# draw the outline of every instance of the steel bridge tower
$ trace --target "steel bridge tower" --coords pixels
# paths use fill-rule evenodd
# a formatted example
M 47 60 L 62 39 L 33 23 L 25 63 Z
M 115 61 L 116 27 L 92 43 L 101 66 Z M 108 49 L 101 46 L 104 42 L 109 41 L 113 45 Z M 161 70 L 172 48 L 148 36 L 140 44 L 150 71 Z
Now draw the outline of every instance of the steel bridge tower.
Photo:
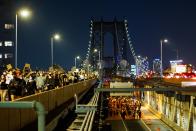
M 127 21 L 125 20 L 121 21 L 117 21 L 115 18 L 113 21 L 102 21 L 104 20 L 97 21 L 91 20 L 90 27 L 90 37 L 88 51 L 86 58 L 86 62 L 90 63 L 94 68 L 97 67 L 99 67 L 106 71 L 108 68 L 106 67 L 106 63 L 112 63 L 112 67 L 109 69 L 112 70 L 116 75 L 117 70 L 122 70 L 123 67 L 125 71 L 129 64 L 130 66 L 130 57 L 129 53 L 130 50 L 129 45 L 130 39 L 128 34 L 128 30 Z M 113 49 L 113 56 L 111 57 L 105 57 L 104 46 L 110 43 L 104 43 L 105 34 L 107 33 L 109 33 L 112 35 L 113 43 L 112 43 L 114 48 Z M 99 51 L 99 55 L 97 55 L 94 53 L 94 49 L 96 49 Z M 133 48 L 131 48 L 133 51 L 133 56 L 135 56 L 135 54 Z M 96 65 L 100 64 L 99 65 L 99 66 Z
M 141 56 L 139 60 L 135 53 L 131 39 L 131 38 L 128 31 L 128 24 L 127 20 L 123 20 L 119 21 L 116 18 L 112 21 L 103 21 L 103 19 L 96 21 L 92 19 L 90 23 L 90 37 L 87 54 L 86 56 L 85 65 L 92 65 L 93 69 L 99 69 L 99 73 L 107 74 L 107 73 L 115 75 L 118 75 L 129 74 L 130 70 L 131 60 L 132 57 L 136 65 L 138 72 L 144 71 L 145 64 L 142 64 L 148 59 L 144 58 L 143 60 Z M 113 43 L 113 56 L 111 57 L 106 57 L 105 55 L 104 48 L 108 43 L 104 43 L 105 33 L 109 33 L 112 35 Z M 112 63 L 112 67 L 109 68 L 105 65 L 110 64 Z M 100 53 L 95 53 L 93 49 L 97 49 Z

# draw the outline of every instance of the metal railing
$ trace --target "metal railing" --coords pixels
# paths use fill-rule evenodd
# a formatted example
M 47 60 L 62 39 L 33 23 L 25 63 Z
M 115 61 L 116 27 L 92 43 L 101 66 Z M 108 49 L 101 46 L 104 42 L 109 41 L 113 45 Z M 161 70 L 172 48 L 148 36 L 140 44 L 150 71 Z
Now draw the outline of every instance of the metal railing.
M 80 129 L 80 131 L 91 131 L 92 129 L 93 122 L 96 110 L 95 112 L 95 110 L 93 111 L 88 111 L 82 123 L 82 125 Z M 94 96 L 92 98 L 88 104 L 88 105 L 97 106 L 97 105 L 99 98 L 99 92 L 95 92 Z M 98 88 L 101 88 L 102 84 L 101 81 L 98 86 Z
M 46 114 L 44 107 L 40 102 L 34 101 L 31 102 L 27 101 L 22 101 L 20 102 L 0 102 L 0 108 L 7 108 L 22 109 L 33 109 L 37 112 L 38 118 L 38 131 L 45 131 L 45 112 Z
M 95 115 L 97 108 L 97 106 L 99 98 L 99 92 L 94 92 L 94 94 L 90 101 L 89 100 L 88 104 L 77 104 L 77 101 L 76 104 L 76 108 L 75 112 L 76 112 L 78 117 L 73 121 L 69 128 L 66 129 L 69 131 L 91 131 L 93 127 L 93 123 Z M 100 88 L 102 85 L 102 83 L 100 82 L 97 88 Z M 77 100 L 77 95 L 76 97 L 76 102 Z

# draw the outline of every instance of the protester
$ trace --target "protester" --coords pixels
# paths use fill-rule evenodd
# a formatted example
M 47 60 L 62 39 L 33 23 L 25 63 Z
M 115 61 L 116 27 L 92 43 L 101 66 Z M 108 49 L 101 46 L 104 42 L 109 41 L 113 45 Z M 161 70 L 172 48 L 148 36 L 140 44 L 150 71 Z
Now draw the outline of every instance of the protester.
M 35 79 L 36 83 L 36 86 L 39 93 L 43 91 L 44 89 L 45 81 L 46 77 L 44 76 L 43 75 L 40 71 L 39 74 L 38 72 Z
M 8 89 L 6 83 L 5 84 L 6 80 L 5 74 L 4 72 L 1 76 L 0 81 L 0 89 L 1 101 L 5 101 L 6 99 L 6 94 L 8 93 Z
M 54 75 L 50 73 L 49 73 L 46 78 L 45 85 L 46 83 L 47 89 L 48 90 L 54 89 L 55 82 Z
M 14 69 L 10 68 L 3 72 L 0 78 L 0 101 L 12 101 L 18 98 L 38 93 L 45 91 L 51 90 L 57 88 L 63 87 L 63 86 L 67 85 L 81 81 L 87 80 L 87 79 L 95 77 L 93 74 L 88 73 L 88 74 L 83 70 L 79 70 L 76 72 L 74 71 L 64 72 L 56 70 L 42 71 L 37 71 L 35 72 L 28 68 L 31 66 L 28 63 L 25 68 L 22 71 L 18 69 Z
M 112 116 L 116 116 L 120 114 L 120 115 L 122 118 L 123 119 L 140 119 L 141 117 L 141 102 L 140 102 L 134 98 L 133 98 L 130 96 L 123 96 L 125 97 L 119 96 L 111 96 L 107 99 L 109 100 L 108 104 L 109 110 L 109 114 L 112 118 Z

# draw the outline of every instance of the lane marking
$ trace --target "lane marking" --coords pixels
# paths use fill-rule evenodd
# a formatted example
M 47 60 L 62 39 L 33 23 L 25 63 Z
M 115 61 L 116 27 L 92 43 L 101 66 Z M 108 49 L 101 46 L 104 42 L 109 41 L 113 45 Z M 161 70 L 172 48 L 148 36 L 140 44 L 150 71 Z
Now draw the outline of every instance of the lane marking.
M 148 125 L 147 127 L 147 124 L 142 120 L 144 119 L 140 119 L 142 123 L 147 129 L 148 131 L 152 131 Z
M 125 129 L 125 131 L 128 131 L 128 129 L 125 123 L 120 114 L 119 112 L 119 115 L 122 121 L 123 125 Z

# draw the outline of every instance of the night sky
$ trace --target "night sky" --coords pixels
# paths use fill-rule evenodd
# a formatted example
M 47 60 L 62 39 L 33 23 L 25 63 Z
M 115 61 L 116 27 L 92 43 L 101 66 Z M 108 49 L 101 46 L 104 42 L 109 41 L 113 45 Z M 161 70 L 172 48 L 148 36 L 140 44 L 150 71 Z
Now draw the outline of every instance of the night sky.
M 77 54 L 84 58 L 87 51 L 89 36 L 89 24 L 92 17 L 99 20 L 101 17 L 105 20 L 111 20 L 115 17 L 120 20 L 127 19 L 129 26 L 129 33 L 131 35 L 136 54 L 148 57 L 151 65 L 152 63 L 152 59 L 156 58 L 160 58 L 160 38 L 168 38 L 169 42 L 163 46 L 163 59 L 164 66 L 169 66 L 169 60 L 173 60 L 176 59 L 176 49 L 179 49 L 179 57 L 184 60 L 185 63 L 191 63 L 196 66 L 196 58 L 195 60 L 196 52 L 196 2 L 186 0 L 182 1 L 166 0 L 157 1 L 141 0 L 85 0 L 35 0 L 21 1 L 16 3 L 18 7 L 28 6 L 33 11 L 32 18 L 28 20 L 23 20 L 19 18 L 18 25 L 18 63 L 21 68 L 26 62 L 31 64 L 33 68 L 38 67 L 38 68 L 47 69 L 51 62 L 50 51 L 50 38 L 53 33 L 58 32 L 62 35 L 62 41 L 54 43 L 54 63 L 58 64 L 69 69 L 70 67 L 74 65 L 74 58 Z

